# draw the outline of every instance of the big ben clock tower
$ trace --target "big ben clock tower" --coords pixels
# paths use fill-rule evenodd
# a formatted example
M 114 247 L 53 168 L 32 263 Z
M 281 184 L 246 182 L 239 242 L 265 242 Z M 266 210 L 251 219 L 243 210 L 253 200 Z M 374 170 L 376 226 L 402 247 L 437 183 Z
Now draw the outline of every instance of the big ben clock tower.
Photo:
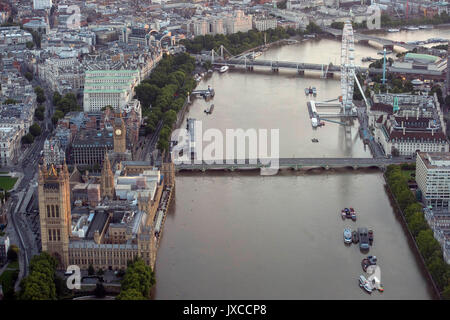
M 125 124 L 120 114 L 116 116 L 113 122 L 114 134 L 113 132 L 114 148 L 114 152 L 117 153 L 125 153 L 126 151 L 126 129 Z

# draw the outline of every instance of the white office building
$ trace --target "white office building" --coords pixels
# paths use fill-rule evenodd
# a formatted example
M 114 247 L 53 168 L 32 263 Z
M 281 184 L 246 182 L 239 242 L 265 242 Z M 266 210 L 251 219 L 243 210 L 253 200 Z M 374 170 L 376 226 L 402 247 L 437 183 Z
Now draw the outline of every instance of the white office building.
M 101 111 L 104 106 L 111 106 L 117 112 L 122 112 L 133 98 L 135 88 L 140 82 L 140 74 L 139 70 L 91 70 L 85 72 L 85 77 L 83 103 L 84 112 Z
M 253 27 L 259 31 L 265 31 L 271 29 L 276 29 L 277 27 L 277 19 L 275 18 L 270 18 L 265 17 L 261 18 L 254 18 L 253 21 Z
M 420 152 L 417 154 L 416 167 L 416 179 L 418 186 L 422 193 L 422 197 L 425 204 L 439 210 L 446 210 L 449 208 L 450 198 L 450 152 Z
M 39 10 L 48 9 L 52 7 L 52 0 L 33 0 L 33 9 L 35 10 Z

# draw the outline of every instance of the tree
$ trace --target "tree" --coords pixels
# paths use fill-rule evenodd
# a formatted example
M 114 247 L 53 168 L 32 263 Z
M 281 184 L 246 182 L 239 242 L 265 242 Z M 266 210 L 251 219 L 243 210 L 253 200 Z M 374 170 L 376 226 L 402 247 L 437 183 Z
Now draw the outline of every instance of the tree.
M 11 245 L 8 250 L 7 254 L 7 258 L 9 261 L 14 262 L 18 260 L 19 248 L 15 245 Z
M 3 102 L 4 105 L 15 104 L 17 103 L 17 101 L 13 99 L 9 98 L 7 99 Z
M 440 250 L 440 246 L 436 239 L 435 239 L 433 235 L 433 231 L 430 229 L 426 229 L 428 230 L 423 230 L 419 232 L 418 236 L 416 237 L 416 241 L 420 251 L 426 261 L 428 262 L 429 260 L 436 251 Z
M 408 206 L 404 211 L 404 213 L 406 220 L 410 220 L 411 217 L 414 213 L 419 212 L 421 213 L 422 211 L 422 206 L 418 203 L 417 202 Z
M 91 263 L 88 268 L 88 275 L 90 275 L 90 276 L 95 274 L 95 270 L 93 266 L 92 265 Z
M 35 116 L 37 120 L 42 121 L 44 120 L 45 114 L 45 108 L 42 106 L 38 107 L 35 111 Z
M 450 284 L 446 286 L 442 293 L 442 298 L 445 300 L 450 300 Z
M 30 72 L 26 72 L 25 75 L 24 75 L 26 79 L 30 82 L 33 80 L 33 74 Z
M 160 152 L 166 151 L 166 153 L 169 149 L 169 142 L 165 139 L 161 139 L 161 138 L 158 140 L 157 147 Z
M 138 289 L 130 289 L 121 291 L 119 295 L 115 298 L 118 300 L 147 300 L 142 294 L 142 293 L 137 290 Z
M 173 123 L 175 123 L 176 119 L 177 119 L 177 115 L 175 111 L 173 110 L 168 110 L 168 111 L 164 113 L 163 120 L 164 124 L 170 127 L 172 127 Z
M 121 291 L 117 298 L 119 300 L 138 300 L 149 299 L 150 295 L 150 291 L 156 282 L 154 273 L 150 267 L 146 265 L 142 259 L 138 257 L 132 262 L 128 264 L 128 267 L 121 283 Z
M 55 271 L 58 263 L 55 258 L 51 256 L 46 252 L 42 252 L 41 254 L 33 257 L 30 262 L 30 274 L 25 278 L 23 278 L 20 284 L 21 288 L 19 296 L 21 300 L 56 300 Z
M 318 25 L 313 22 L 311 22 L 307 25 L 306 29 L 306 33 L 308 34 L 317 33 L 321 33 L 322 31 L 322 29 Z
M 53 105 L 57 105 L 61 99 L 62 98 L 60 94 L 58 93 L 60 92 L 55 91 L 53 94 L 52 101 Z
M 410 217 L 408 223 L 408 225 L 410 229 L 412 234 L 416 237 L 418 236 L 420 232 L 427 229 L 428 227 L 427 223 L 424 217 L 422 212 L 414 212 Z
M 107 105 L 103 107 L 102 106 L 101 111 L 105 111 L 106 109 L 113 110 L 113 107 L 111 105 Z
M 37 123 L 34 123 L 34 124 L 30 126 L 29 130 L 31 134 L 35 137 L 39 136 L 40 135 L 42 131 L 40 127 Z
M 27 49 L 32 49 L 34 47 L 34 43 L 32 41 L 28 41 L 27 43 L 26 41 L 26 45 Z
M 429 271 L 436 283 L 439 288 L 443 288 L 447 283 L 445 276 L 447 270 L 447 266 L 443 259 L 440 251 L 436 252 L 427 264 L 427 267 Z
M 450 106 L 450 95 L 447 95 L 444 100 L 446 106 Z
M 34 91 L 35 91 L 36 95 L 36 101 L 40 104 L 46 101 L 46 97 L 44 91 L 41 87 L 37 86 Z
M 415 202 L 415 200 L 414 196 L 411 191 L 407 188 L 404 188 L 397 196 L 397 200 L 399 204 L 402 209 L 403 210 L 409 206 L 411 204 Z
M 102 298 L 106 296 L 106 291 L 103 284 L 101 282 L 97 282 L 96 285 L 96 287 L 94 291 L 94 295 L 98 298 Z
M 391 153 L 393 157 L 397 157 L 401 154 L 399 154 L 399 150 L 397 148 L 393 147 L 392 146 L 392 150 Z
M 34 142 L 34 137 L 31 133 L 27 133 L 29 134 L 24 135 L 21 140 L 22 142 L 22 143 L 26 144 L 30 144 Z

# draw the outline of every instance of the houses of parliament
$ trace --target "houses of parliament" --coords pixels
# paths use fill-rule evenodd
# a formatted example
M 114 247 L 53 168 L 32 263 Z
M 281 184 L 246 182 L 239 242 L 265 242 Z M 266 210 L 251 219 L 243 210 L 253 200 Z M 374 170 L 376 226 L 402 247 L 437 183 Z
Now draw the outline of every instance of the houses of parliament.
M 39 167 L 38 192 L 41 238 L 42 249 L 58 259 L 60 270 L 70 265 L 78 265 L 82 270 L 92 266 L 97 270 L 115 270 L 126 269 L 128 261 L 140 256 L 148 266 L 154 267 L 161 228 L 175 188 L 174 166 L 172 162 L 162 163 L 160 168 L 153 167 L 149 161 L 132 161 L 130 152 L 126 148 L 126 126 L 120 115 L 116 115 L 113 124 L 114 149 L 105 153 L 100 176 L 88 173 L 83 174 L 75 167 L 70 173 L 66 163 L 43 165 Z

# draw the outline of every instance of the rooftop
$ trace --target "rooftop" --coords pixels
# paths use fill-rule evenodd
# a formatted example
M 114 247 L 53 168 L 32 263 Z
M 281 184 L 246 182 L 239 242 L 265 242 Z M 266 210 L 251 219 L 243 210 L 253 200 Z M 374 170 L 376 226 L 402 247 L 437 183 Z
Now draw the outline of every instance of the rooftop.
M 422 160 L 428 169 L 450 169 L 450 152 L 419 152 L 418 155 Z

